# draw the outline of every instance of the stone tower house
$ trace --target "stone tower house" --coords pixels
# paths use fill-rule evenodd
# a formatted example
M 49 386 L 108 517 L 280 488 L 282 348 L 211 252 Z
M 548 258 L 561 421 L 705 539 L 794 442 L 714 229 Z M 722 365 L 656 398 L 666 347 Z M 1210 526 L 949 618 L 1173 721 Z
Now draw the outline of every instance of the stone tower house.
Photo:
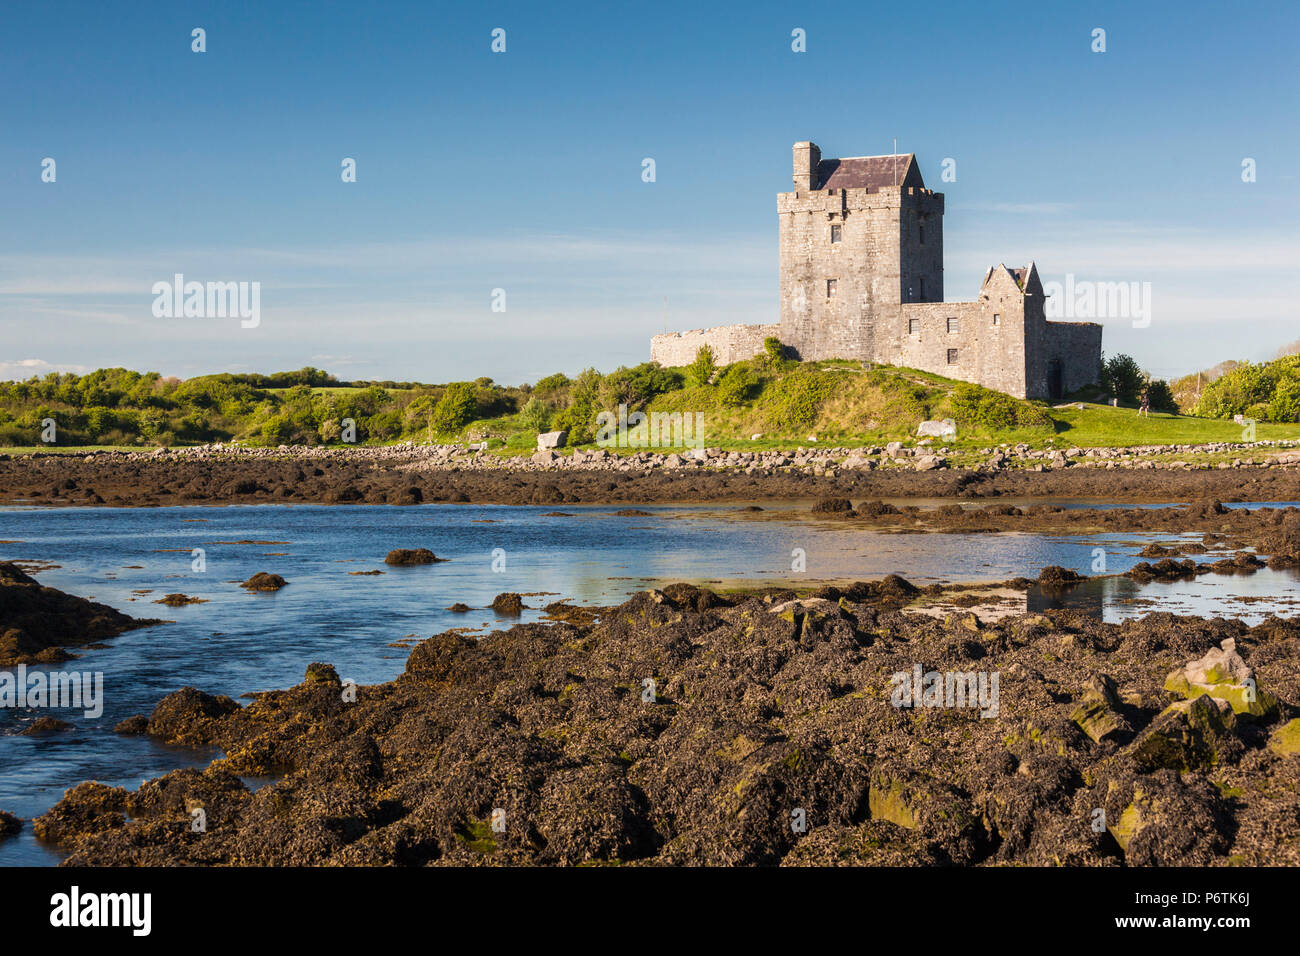
M 1034 264 L 1011 270 L 1001 264 L 986 271 L 977 301 L 944 303 L 943 236 L 944 195 L 926 189 L 914 154 L 824 159 L 815 143 L 801 142 L 793 146 L 793 191 L 778 194 L 780 269 L 780 325 L 743 325 L 656 336 L 652 339 L 651 358 L 667 366 L 688 364 L 700 346 L 708 343 L 721 365 L 760 353 L 765 337 L 775 336 L 802 359 L 849 358 L 915 368 L 979 384 L 1020 397 L 1051 399 L 1098 381 L 1101 357 L 1101 325 L 1046 321 L 1044 290 Z

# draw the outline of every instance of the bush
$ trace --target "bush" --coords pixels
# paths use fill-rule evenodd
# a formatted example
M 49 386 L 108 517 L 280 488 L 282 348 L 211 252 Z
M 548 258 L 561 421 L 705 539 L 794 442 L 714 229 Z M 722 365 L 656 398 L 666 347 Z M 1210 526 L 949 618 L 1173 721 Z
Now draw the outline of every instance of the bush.
M 519 414 L 518 419 L 520 424 L 529 431 L 538 432 L 546 431 L 550 416 L 550 412 L 542 401 L 533 396 L 525 405 Z
M 1016 429 L 1043 429 L 1054 430 L 1052 419 L 1046 410 L 1008 395 L 971 384 L 965 383 L 954 387 L 951 403 L 954 421 L 962 428 L 994 431 Z
M 761 402 L 767 427 L 775 429 L 799 430 L 810 427 L 816 422 L 824 402 L 833 394 L 835 387 L 833 377 L 813 371 L 806 372 L 797 371 L 768 385 L 764 391 Z
M 477 410 L 477 388 L 474 382 L 457 382 L 449 384 L 431 413 L 429 427 L 433 433 L 443 435 L 457 433 L 475 418 Z
M 738 362 L 726 367 L 718 380 L 715 391 L 717 404 L 724 407 L 732 407 L 744 404 L 755 394 L 758 381 L 747 362 Z
M 691 384 L 698 386 L 708 385 L 716 369 L 715 357 L 712 348 L 706 344 L 700 347 L 693 362 L 689 367 L 687 377 Z

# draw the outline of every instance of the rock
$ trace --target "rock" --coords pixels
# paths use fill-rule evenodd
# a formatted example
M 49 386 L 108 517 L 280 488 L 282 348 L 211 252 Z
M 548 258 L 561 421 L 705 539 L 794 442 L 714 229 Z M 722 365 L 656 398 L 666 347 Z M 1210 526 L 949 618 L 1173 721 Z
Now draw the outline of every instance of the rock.
M 1235 735 L 1236 716 L 1227 701 L 1202 695 L 1192 700 L 1178 701 L 1166 708 L 1144 731 L 1129 751 L 1139 770 L 1148 773 L 1160 768 L 1183 772 L 1214 766 L 1229 757 L 1238 755 L 1242 748 Z
M 1099 743 L 1107 737 L 1128 732 L 1131 728 L 1120 712 L 1120 702 L 1113 679 L 1104 674 L 1094 674 L 1085 684 L 1081 692 L 1081 702 L 1071 714 L 1071 720 L 1095 742 Z
M 147 733 L 149 720 L 146 716 L 137 714 L 120 721 L 114 728 L 114 733 L 121 735 L 142 735 Z
M 561 457 L 556 451 L 549 449 L 536 451 L 531 457 L 531 460 L 539 464 L 551 464 Z
M 69 656 L 59 649 L 65 647 L 80 647 L 101 642 L 128 630 L 163 623 L 157 620 L 135 619 L 109 607 L 44 586 L 11 563 L 0 561 L 0 667 L 67 660 Z
M 213 722 L 238 710 L 239 704 L 226 695 L 211 695 L 190 687 L 186 687 L 163 698 L 155 707 L 148 721 L 147 733 L 166 742 L 195 745 L 208 743 L 210 730 Z
M 50 716 L 41 716 L 34 721 L 27 728 L 20 732 L 19 736 L 39 736 L 72 729 L 72 724 Z
M 460 602 L 457 602 L 447 608 L 448 612 L 459 613 L 466 613 L 471 610 L 470 606 Z
M 1272 733 L 1267 744 L 1268 748 L 1278 755 L 1287 757 L 1300 756 L 1300 719 L 1293 719 L 1279 727 Z
M 180 593 L 166 594 L 163 598 L 154 601 L 155 604 L 161 604 L 172 607 L 177 607 L 200 603 L 206 603 L 206 599 L 190 596 Z
M 389 551 L 384 560 L 386 564 L 393 566 L 414 566 L 431 564 L 448 560 L 439 558 L 427 548 L 418 548 L 416 549 L 394 549 Z
M 22 824 L 22 820 L 16 816 L 7 812 L 0 810 L 0 840 L 10 837 L 16 834 L 21 830 Z
M 956 439 L 956 426 L 953 419 L 949 418 L 939 421 L 922 421 L 918 426 L 916 433 L 917 437 L 935 437 L 947 439 Z
M 522 598 L 518 593 L 508 592 L 496 595 L 491 605 L 492 610 L 498 614 L 505 616 L 519 616 L 525 608 Z
M 566 430 L 560 430 L 556 431 L 537 434 L 537 450 L 539 451 L 564 447 L 566 443 L 568 434 Z
M 813 513 L 846 513 L 852 511 L 852 504 L 848 499 L 840 498 L 827 498 L 817 502 L 811 509 Z
M 943 468 L 947 465 L 947 460 L 943 456 L 937 455 L 924 455 L 915 462 L 914 467 L 915 471 L 921 472 Z
M 316 684 L 323 683 L 341 687 L 342 683 L 334 667 L 328 663 L 313 662 L 306 668 L 304 682 L 308 684 Z
M 1072 570 L 1057 566 L 1048 566 L 1042 570 L 1038 579 L 1039 587 L 1045 590 L 1058 590 L 1078 584 L 1087 579 Z
M 254 591 L 276 591 L 286 586 L 288 582 L 279 575 L 265 572 L 258 572 L 240 585 L 243 588 Z
M 1164 686 L 1168 692 L 1190 700 L 1203 694 L 1226 701 L 1235 713 L 1261 717 L 1276 711 L 1278 704 L 1277 699 L 1270 694 L 1257 688 L 1252 670 L 1236 651 L 1235 639 L 1229 638 L 1224 640 L 1219 648 L 1210 649 L 1202 658 L 1190 662 L 1167 676 Z

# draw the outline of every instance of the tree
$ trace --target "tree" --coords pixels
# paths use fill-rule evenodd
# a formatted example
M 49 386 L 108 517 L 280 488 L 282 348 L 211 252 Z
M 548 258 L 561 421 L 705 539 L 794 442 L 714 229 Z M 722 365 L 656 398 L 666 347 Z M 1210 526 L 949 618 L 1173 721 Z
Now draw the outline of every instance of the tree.
M 519 421 L 527 430 L 538 432 L 545 431 L 550 417 L 549 411 L 543 402 L 534 396 L 525 405 L 519 414 Z
M 712 348 L 707 344 L 701 346 L 697 351 L 695 358 L 688 370 L 688 378 L 695 386 L 703 386 L 708 384 L 716 369 L 715 357 Z
M 1179 408 L 1169 384 L 1164 380 L 1152 380 L 1147 387 L 1147 392 L 1151 407 L 1156 410 L 1177 413 Z
M 1147 378 L 1138 364 L 1130 355 L 1118 354 L 1103 362 L 1101 384 L 1104 391 L 1126 404 L 1136 404 L 1146 385 Z
M 449 384 L 434 408 L 430 418 L 430 430 L 436 434 L 448 434 L 457 432 L 474 419 L 477 409 L 476 399 L 477 391 L 475 384 L 468 382 L 457 382 Z

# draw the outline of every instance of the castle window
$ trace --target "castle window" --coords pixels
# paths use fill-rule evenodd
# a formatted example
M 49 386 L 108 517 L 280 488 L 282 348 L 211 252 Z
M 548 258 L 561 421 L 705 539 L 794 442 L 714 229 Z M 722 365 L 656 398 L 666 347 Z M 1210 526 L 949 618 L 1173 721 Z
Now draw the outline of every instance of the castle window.
M 924 245 L 925 240 L 924 233 L 924 228 L 923 224 L 918 224 L 919 242 L 920 245 Z
M 925 277 L 918 277 L 919 289 L 919 299 L 924 301 L 925 297 L 924 278 Z
M 830 243 L 837 243 L 841 242 L 842 236 L 842 226 L 834 223 L 830 228 Z
M 919 334 L 920 328 L 920 321 L 916 318 L 911 318 L 909 321 L 909 334 L 915 335 Z
M 947 320 L 947 330 L 949 334 L 959 332 L 959 319 L 955 317 L 949 317 Z
M 993 326 L 1000 326 L 1000 314 L 995 313 L 993 316 Z
M 828 298 L 832 297 L 836 294 L 837 286 L 837 279 L 826 279 L 826 294 Z
M 947 349 L 947 364 L 952 365 L 958 364 L 958 350 L 954 348 Z

